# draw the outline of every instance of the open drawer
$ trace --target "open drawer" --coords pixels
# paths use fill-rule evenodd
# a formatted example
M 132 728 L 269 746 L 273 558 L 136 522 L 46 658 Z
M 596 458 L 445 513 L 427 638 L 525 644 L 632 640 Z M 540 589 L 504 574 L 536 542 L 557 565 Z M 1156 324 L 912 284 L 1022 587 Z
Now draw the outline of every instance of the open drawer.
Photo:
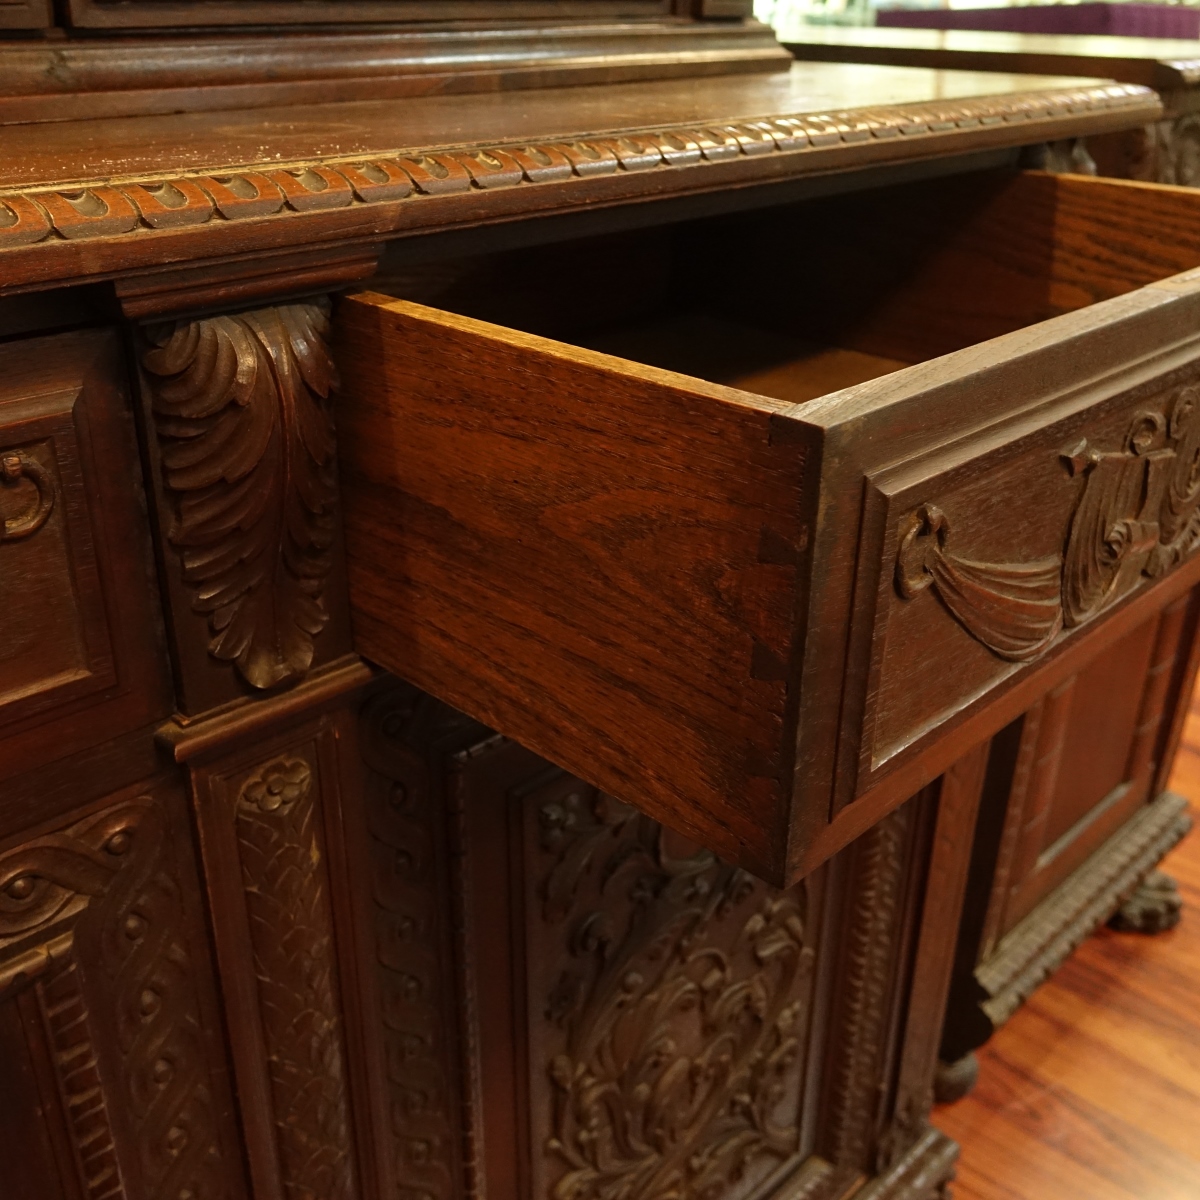
M 504 317 L 510 291 L 637 297 L 581 324 L 573 345 L 377 293 L 346 298 L 338 312 L 343 493 L 356 645 L 362 654 L 777 884 L 807 871 L 1013 716 L 997 698 L 1013 695 L 1173 574 L 1178 587 L 1200 570 L 1191 556 L 1200 531 L 1200 275 L 1177 274 L 1200 264 L 1200 191 L 1006 171 L 889 188 L 653 233 L 656 262 L 624 262 L 584 243 L 552 256 L 525 250 L 499 272 L 499 286 L 461 289 L 454 306 Z

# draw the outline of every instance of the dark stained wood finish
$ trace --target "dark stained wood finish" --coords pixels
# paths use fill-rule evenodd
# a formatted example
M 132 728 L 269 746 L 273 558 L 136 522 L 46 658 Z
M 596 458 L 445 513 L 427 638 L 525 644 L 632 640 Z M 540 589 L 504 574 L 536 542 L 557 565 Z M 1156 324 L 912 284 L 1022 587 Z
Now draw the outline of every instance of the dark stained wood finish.
M 1190 282 L 1153 288 L 795 407 L 369 294 L 342 305 L 343 456 L 356 646 L 367 655 L 773 879 L 791 878 L 816 864 L 947 764 L 884 796 L 873 790 L 940 736 L 1020 680 L 1020 663 L 1037 662 L 1130 585 L 1078 594 L 1059 581 L 1092 570 L 1077 505 L 1104 503 L 1104 472 L 1073 485 L 1062 455 L 1081 438 L 1119 456 L 1138 405 L 1156 405 L 1161 429 L 1183 401 Z M 830 315 L 853 347 L 913 361 L 1044 316 L 1150 282 L 1155 258 L 1180 267 L 1200 260 L 1200 247 L 1179 236 L 1113 256 L 1107 247 L 1150 225 L 1128 211 L 1139 190 L 1103 181 L 1001 176 L 965 182 L 975 200 L 938 239 L 936 209 L 916 239 L 922 269 L 901 270 L 896 302 L 869 273 Z M 970 569 L 1000 580 L 1019 570 L 1045 575 L 1044 626 L 1005 606 L 1003 581 L 956 608 L 956 573 Z M 1178 330 L 1159 343 L 1160 365 L 1125 376 L 1126 344 L 1145 355 L 1150 325 L 1164 328 L 1165 304 L 1178 304 Z M 654 525 L 613 529 L 610 506 L 634 495 L 639 523 L 652 504 Z M 1055 401 L 1083 355 L 1093 362 L 1094 390 Z M 935 510 L 957 530 L 969 568 L 954 566 L 947 534 L 930 528 Z M 974 436 L 990 402 L 1002 406 L 1009 433 Z M 1181 189 L 1150 195 L 1194 210 L 1198 197 Z M 474 651 L 496 638 L 513 651 L 494 661 Z M 667 676 L 661 646 L 690 647 Z M 844 550 L 865 519 L 856 558 Z M 718 288 L 727 313 L 739 299 Z
M 10 1108 L 3 1137 L 22 1165 L 8 1183 L 22 1199 L 57 1193 L 70 1200 L 107 1196 L 160 1198 L 207 1191 L 237 1200 L 247 1196 L 213 988 L 182 790 L 174 780 L 154 779 L 77 811 L 69 822 L 9 832 L 0 855 L 0 884 L 5 904 L 0 926 L 0 1026 L 5 1053 L 0 1061 L 0 1087 Z M 30 1141 L 19 1147 L 11 1140 L 24 1132 Z
M 156 29 L 178 27 L 292 25 L 405 22 L 515 20 L 530 21 L 595 17 L 602 18 L 662 17 L 671 13 L 671 0 L 467 0 L 349 0 L 343 4 L 320 0 L 315 3 L 300 3 L 295 0 L 255 0 L 248 4 L 230 0 L 135 0 L 131 4 L 112 0 L 67 0 L 70 23 L 81 28 L 131 28 Z M 733 11 L 730 16 L 747 16 L 745 11 Z
M 1129 904 L 1128 922 L 1148 930 L 1175 917 L 1169 888 L 1147 891 L 1142 882 L 1188 826 L 1180 798 L 1161 790 L 1172 754 L 1173 720 L 1193 688 L 1196 666 L 1196 595 L 1187 592 L 1051 689 L 1001 738 L 1010 747 L 989 773 L 990 802 L 976 838 L 942 1046 L 943 1060 L 959 1063 L 993 1033 L 1084 938 Z
M 0 5 L 0 30 L 19 29 L 43 29 L 51 25 L 53 21 L 52 7 L 48 0 L 5 0 Z
M 1044 160 L 1059 171 L 1077 171 L 1191 187 L 1200 186 L 1200 161 L 1195 150 L 1200 140 L 1200 61 L 1195 41 L 1122 37 L 1027 34 L 956 30 L 945 31 L 881 27 L 847 28 L 795 25 L 781 30 L 781 37 L 797 57 L 806 61 L 847 62 L 993 71 L 1075 71 L 1099 74 L 1154 87 L 1163 99 L 1166 118 L 1135 129 L 1089 138 L 1086 145 L 1060 142 Z

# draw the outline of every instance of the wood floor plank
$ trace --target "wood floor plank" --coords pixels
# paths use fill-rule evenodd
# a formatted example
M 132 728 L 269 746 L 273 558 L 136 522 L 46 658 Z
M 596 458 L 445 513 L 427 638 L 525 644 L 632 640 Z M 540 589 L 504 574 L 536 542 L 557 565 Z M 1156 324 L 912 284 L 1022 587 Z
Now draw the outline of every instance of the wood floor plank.
M 1087 941 L 980 1052 L 980 1081 L 971 1096 L 935 1111 L 934 1122 L 963 1148 L 953 1197 L 962 1200 L 1200 1200 L 1200 831 L 1186 837 L 1162 866 L 1178 880 L 1185 910 L 1180 927 L 1166 934 L 1150 936 L 1104 930 Z M 1191 800 L 1194 818 L 1200 826 L 1200 700 L 1194 698 L 1169 786 Z

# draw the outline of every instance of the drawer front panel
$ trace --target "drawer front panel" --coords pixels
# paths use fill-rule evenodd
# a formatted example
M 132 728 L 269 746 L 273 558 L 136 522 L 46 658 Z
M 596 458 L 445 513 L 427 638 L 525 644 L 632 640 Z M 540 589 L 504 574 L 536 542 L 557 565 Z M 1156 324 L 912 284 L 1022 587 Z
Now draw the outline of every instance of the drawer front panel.
M 151 723 L 170 710 L 169 686 L 162 642 L 132 419 L 116 337 L 109 333 L 94 331 L 12 343 L 0 347 L 0 589 L 5 614 L 0 626 L 0 778 Z
M 839 411 L 827 460 L 840 461 L 839 477 L 827 473 L 822 486 L 831 498 L 830 522 L 862 521 L 853 589 L 867 598 L 852 616 L 840 750 L 839 804 L 861 795 L 1007 693 L 1036 687 L 1031 677 L 1041 668 L 1066 674 L 1080 667 L 1053 666 L 1082 636 L 1113 637 L 1141 622 L 1193 582 L 1200 564 L 1193 557 L 1200 531 L 1200 295 L 1187 280 L 1150 288 L 904 372 L 809 407 L 814 417 Z M 1118 628 L 1108 620 L 1159 584 Z M 991 718 L 988 729 L 1020 710 Z
M 960 709 L 1026 664 L 1040 661 L 1060 640 L 1189 557 L 1200 528 L 1200 491 L 1194 478 L 1200 447 L 1200 367 L 1170 372 L 1168 387 L 1160 379 L 1057 421 L 890 495 L 880 494 L 891 520 L 895 569 L 885 572 L 884 627 L 875 648 L 877 683 L 870 767 L 878 768 L 948 712 Z

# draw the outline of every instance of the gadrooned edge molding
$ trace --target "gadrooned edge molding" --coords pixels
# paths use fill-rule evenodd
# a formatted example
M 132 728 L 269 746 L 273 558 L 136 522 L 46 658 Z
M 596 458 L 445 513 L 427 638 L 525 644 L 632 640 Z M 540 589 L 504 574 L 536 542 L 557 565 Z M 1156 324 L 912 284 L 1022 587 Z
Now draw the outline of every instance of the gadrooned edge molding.
M 395 202 L 420 202 L 421 198 L 569 181 L 607 175 L 695 167 L 766 155 L 798 155 L 859 143 L 941 137 L 954 131 L 1006 126 L 1144 106 L 1155 93 L 1138 85 L 1113 84 L 941 102 L 937 101 L 683 127 L 646 129 L 560 139 L 390 152 L 355 157 L 337 156 L 230 168 L 203 173 L 175 172 L 148 177 L 35 186 L 0 194 L 0 251 L 47 242 L 134 236 L 142 233 Z

